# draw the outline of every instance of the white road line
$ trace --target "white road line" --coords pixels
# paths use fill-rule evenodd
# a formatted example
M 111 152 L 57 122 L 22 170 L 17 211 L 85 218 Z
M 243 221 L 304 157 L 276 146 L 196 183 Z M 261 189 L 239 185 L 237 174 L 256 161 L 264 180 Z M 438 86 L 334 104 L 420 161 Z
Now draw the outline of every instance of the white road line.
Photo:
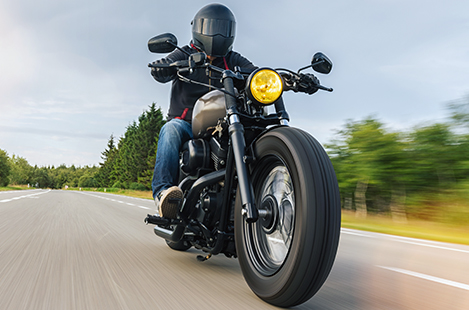
M 342 228 L 341 233 L 360 236 L 364 237 L 373 238 L 386 237 L 392 239 L 393 241 L 410 244 L 429 247 L 434 248 L 453 251 L 465 253 L 469 253 L 469 251 L 456 248 L 447 247 L 434 244 L 432 241 L 428 241 L 410 238 L 398 236 L 384 234 L 376 233 L 370 233 L 355 231 L 347 229 Z
M 443 284 L 459 288 L 466 290 L 469 290 L 469 285 L 453 281 L 447 280 L 445 279 L 432 276 L 411 271 L 406 270 L 398 268 L 389 267 L 381 266 L 376 266 L 378 267 L 396 272 L 416 277 L 424 279 Z
M 49 189 L 48 191 L 44 191 L 37 193 L 21 196 L 15 197 L 8 199 L 6 199 L 0 200 L 0 203 L 10 202 L 16 200 L 24 198 L 32 198 L 30 197 L 34 196 L 47 193 L 51 191 Z
M 22 192 L 24 193 L 25 192 L 40 191 L 40 189 L 29 189 L 27 190 L 14 190 L 4 191 L 0 191 L 0 194 L 17 193 Z
M 103 197 L 106 195 L 110 196 L 111 195 L 116 196 L 116 194 L 104 192 L 96 192 L 96 197 L 100 196 L 98 197 L 105 199 L 107 199 Z M 150 200 L 148 199 L 140 198 L 128 196 L 126 196 L 125 195 L 126 199 L 130 199 L 143 201 L 147 202 Z M 83 191 L 79 192 L 82 193 L 86 193 Z
M 100 195 L 90 194 L 91 193 L 80 192 L 80 193 L 98 198 L 102 199 L 119 203 L 124 204 L 131 206 L 134 206 L 142 209 L 151 210 L 152 208 L 145 207 L 143 206 L 137 205 L 130 203 L 118 200 L 112 199 L 113 198 L 104 197 Z M 125 197 L 127 198 L 131 198 L 136 199 L 133 197 Z M 138 197 L 137 199 L 139 199 Z M 146 201 L 145 199 L 144 201 Z

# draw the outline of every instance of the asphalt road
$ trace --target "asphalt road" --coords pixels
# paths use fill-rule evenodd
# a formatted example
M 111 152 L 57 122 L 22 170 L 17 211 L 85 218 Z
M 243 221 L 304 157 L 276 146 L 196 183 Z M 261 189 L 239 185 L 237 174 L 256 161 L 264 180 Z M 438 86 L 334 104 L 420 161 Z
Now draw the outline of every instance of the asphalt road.
M 169 249 L 163 240 L 154 235 L 152 226 L 143 224 L 144 215 L 153 212 L 153 201 L 100 193 L 40 190 L 26 191 L 0 192 L 0 306 L 1 310 L 133 309 L 276 309 L 257 298 L 245 283 L 237 260 L 218 255 L 205 262 L 198 262 L 195 257 L 201 253 L 195 250 L 181 253 Z M 336 263 L 325 285 L 311 300 L 295 309 L 459 309 L 469 309 L 469 247 L 343 229 Z

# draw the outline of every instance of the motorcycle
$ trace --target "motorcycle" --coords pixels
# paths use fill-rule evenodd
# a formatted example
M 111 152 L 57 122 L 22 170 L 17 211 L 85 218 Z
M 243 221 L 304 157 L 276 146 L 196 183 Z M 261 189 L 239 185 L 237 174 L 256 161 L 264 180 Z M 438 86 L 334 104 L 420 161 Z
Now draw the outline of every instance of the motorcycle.
M 289 117 L 281 96 L 284 90 L 312 94 L 318 89 L 332 92 L 331 88 L 323 87 L 311 75 L 300 72 L 311 67 L 317 72 L 327 74 L 332 70 L 332 62 L 320 51 L 313 56 L 311 64 L 295 72 L 287 69 L 260 68 L 251 73 L 237 67 L 233 70 L 217 68 L 208 62 L 204 53 L 188 54 L 188 59 L 172 63 L 148 64 L 149 67 L 164 68 L 170 67 L 177 70 L 177 77 L 188 83 L 201 83 L 190 79 L 192 71 L 200 68 L 220 74 L 223 87 L 210 91 L 195 103 L 192 121 L 193 139 L 184 144 L 180 152 L 180 187 L 184 194 L 179 206 L 178 219 L 171 219 L 149 214 L 144 222 L 155 225 L 153 233 L 163 238 L 171 249 L 185 251 L 192 247 L 207 253 L 196 257 L 202 262 L 219 253 L 238 259 L 245 280 L 255 294 L 266 302 L 279 307 L 291 307 L 306 302 L 320 289 L 328 276 L 335 260 L 340 235 L 341 211 L 338 184 L 330 159 L 321 144 L 306 131 L 288 126 Z M 174 35 L 166 32 L 149 40 L 148 49 L 155 53 L 168 53 L 180 48 Z M 237 89 L 233 86 L 240 81 L 245 83 L 245 88 Z M 267 113 L 270 106 L 275 106 L 275 113 Z M 213 85 L 201 84 L 214 89 Z

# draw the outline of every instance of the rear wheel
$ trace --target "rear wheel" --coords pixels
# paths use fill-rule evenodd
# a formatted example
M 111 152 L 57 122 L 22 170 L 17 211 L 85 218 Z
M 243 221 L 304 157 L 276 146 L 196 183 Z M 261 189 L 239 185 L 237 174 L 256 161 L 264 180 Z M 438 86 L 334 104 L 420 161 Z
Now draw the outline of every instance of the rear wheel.
M 308 134 L 298 129 L 287 127 L 280 127 L 267 133 L 258 140 L 254 146 L 256 160 L 251 167 L 251 171 L 255 200 L 260 216 L 257 222 L 248 225 L 242 215 L 242 209 L 239 194 L 236 199 L 235 216 L 235 241 L 241 268 L 246 281 L 256 295 L 275 306 L 290 307 L 303 303 L 312 297 L 324 283 L 332 267 L 337 250 L 340 231 L 340 200 L 336 177 L 328 156 L 320 144 Z

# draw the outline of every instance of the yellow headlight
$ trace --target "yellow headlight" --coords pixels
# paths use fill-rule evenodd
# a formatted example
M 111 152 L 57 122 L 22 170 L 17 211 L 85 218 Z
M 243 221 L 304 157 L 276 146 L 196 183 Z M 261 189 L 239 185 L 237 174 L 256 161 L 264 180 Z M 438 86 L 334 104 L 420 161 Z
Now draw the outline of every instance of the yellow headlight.
M 262 104 L 267 105 L 274 103 L 282 94 L 283 90 L 283 83 L 280 75 L 276 72 L 270 69 L 262 69 L 257 72 L 253 76 L 250 81 L 250 91 L 252 95 L 255 100 Z

